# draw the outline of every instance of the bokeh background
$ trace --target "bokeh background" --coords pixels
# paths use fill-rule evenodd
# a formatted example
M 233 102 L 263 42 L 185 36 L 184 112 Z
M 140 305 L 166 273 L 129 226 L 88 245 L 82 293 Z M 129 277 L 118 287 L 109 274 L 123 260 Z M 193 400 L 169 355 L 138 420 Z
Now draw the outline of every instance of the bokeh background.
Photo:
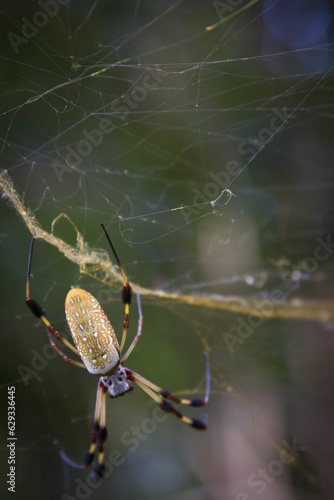
M 262 498 L 292 500 L 333 498 L 333 237 L 333 9 L 328 0 L 234 2 L 183 1 L 14 1 L 1 6 L 1 222 L 0 231 L 2 328 L 1 333 L 1 498 L 13 498 L 6 485 L 8 469 L 7 426 L 7 387 L 16 386 L 16 493 L 18 498 L 90 499 L 251 500 Z M 144 319 L 143 336 L 126 365 L 156 383 L 179 394 L 200 397 L 205 390 L 203 348 L 209 352 L 212 376 L 211 399 L 206 409 L 184 407 L 185 414 L 209 419 L 209 430 L 200 433 L 175 418 L 157 413 L 155 403 L 139 390 L 107 403 L 108 438 L 105 457 L 114 463 L 105 480 L 95 487 L 89 480 L 89 472 L 73 469 L 59 457 L 61 451 L 80 462 L 89 446 L 97 379 L 52 354 L 44 327 L 26 308 L 24 301 L 26 271 L 31 231 L 36 237 L 31 293 L 43 306 L 54 326 L 68 336 L 63 303 L 69 287 L 78 285 L 94 294 L 100 301 L 120 337 L 124 312 L 120 296 L 121 285 L 100 270 L 109 249 L 99 224 L 104 221 L 131 282 L 147 291 L 141 296 Z M 81 234 L 87 252 L 94 250 L 97 261 L 93 265 L 86 261 L 88 274 L 47 240 L 53 221 L 63 212 L 52 233 L 79 252 L 74 225 Z M 137 330 L 138 311 L 134 299 L 128 343 Z M 14 200 L 11 181 L 19 198 Z

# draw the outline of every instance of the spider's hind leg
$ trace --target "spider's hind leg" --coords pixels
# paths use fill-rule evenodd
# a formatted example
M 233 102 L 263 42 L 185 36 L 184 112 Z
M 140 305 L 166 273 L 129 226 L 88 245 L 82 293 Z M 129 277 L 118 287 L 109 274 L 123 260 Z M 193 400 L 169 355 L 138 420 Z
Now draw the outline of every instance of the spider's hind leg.
M 75 354 L 79 355 L 77 349 L 64 337 L 56 330 L 50 322 L 45 315 L 44 309 L 40 306 L 38 302 L 30 297 L 30 290 L 31 268 L 33 252 L 34 240 L 34 236 L 31 240 L 29 256 L 27 273 L 26 286 L 26 303 L 29 308 L 34 315 L 43 321 L 47 328 L 50 342 L 52 347 L 55 349 L 58 354 L 62 356 L 64 360 L 81 368 L 85 368 L 84 363 L 72 359 L 65 355 L 59 347 L 55 343 L 52 338 L 51 334 L 53 335 L 67 347 L 72 350 Z

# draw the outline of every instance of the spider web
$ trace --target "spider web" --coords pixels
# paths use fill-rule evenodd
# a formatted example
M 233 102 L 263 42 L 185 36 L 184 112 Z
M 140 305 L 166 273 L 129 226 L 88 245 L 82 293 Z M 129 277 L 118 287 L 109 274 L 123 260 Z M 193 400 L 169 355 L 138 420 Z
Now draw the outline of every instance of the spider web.
M 53 489 L 54 498 L 157 498 L 180 500 L 199 498 L 251 500 L 257 496 L 292 499 L 330 498 L 333 439 L 332 370 L 333 295 L 332 291 L 333 151 L 333 23 L 329 1 L 220 1 L 126 2 L 45 0 L 38 2 L 15 2 L 1 9 L 1 190 L 3 197 L 0 236 L 2 258 L 3 352 L 8 354 L 3 361 L 3 422 L 6 422 L 7 386 L 16 386 L 16 490 L 22 497 L 29 488 L 36 498 L 45 498 Z M 200 434 L 171 416 L 162 415 L 140 390 L 107 403 L 108 440 L 105 445 L 109 476 L 96 488 L 89 483 L 89 472 L 72 469 L 59 458 L 62 450 L 78 462 L 88 448 L 97 380 L 52 354 L 43 326 L 25 309 L 24 286 L 30 236 L 36 237 L 30 294 L 41 303 L 54 327 L 69 335 L 62 304 L 70 286 L 80 286 L 97 296 L 119 337 L 124 313 L 120 296 L 122 280 L 99 224 L 104 222 L 135 292 L 140 293 L 144 317 L 143 336 L 128 361 L 128 366 L 166 389 L 200 398 L 205 389 L 205 365 L 201 351 L 209 352 L 212 381 L 208 431 Z M 3 498 L 9 498 L 5 475 L 8 471 L 7 428 L 3 428 Z M 138 315 L 134 294 L 128 343 L 135 334 Z M 184 407 L 184 413 L 202 419 L 201 409 Z

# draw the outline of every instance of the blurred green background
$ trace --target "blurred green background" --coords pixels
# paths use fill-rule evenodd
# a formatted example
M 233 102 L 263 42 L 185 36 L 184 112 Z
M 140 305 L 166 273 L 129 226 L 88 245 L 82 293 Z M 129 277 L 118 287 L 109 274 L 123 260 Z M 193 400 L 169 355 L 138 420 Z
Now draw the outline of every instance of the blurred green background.
M 14 1 L 1 8 L 1 168 L 7 170 L 26 211 L 49 233 L 53 219 L 65 212 L 83 236 L 86 248 L 110 251 L 99 224 L 104 221 L 130 281 L 153 292 L 141 297 L 144 317 L 143 335 L 126 365 L 166 389 L 189 396 L 204 394 L 203 344 L 209 349 L 212 375 L 211 399 L 206 409 L 183 407 L 185 414 L 200 418 L 208 413 L 209 429 L 199 433 L 172 416 L 162 418 L 155 405 L 140 389 L 107 403 L 107 427 L 106 458 L 117 449 L 119 460 L 105 480 L 94 488 L 89 481 L 89 472 L 74 469 L 60 459 L 60 450 L 79 462 L 88 448 L 98 379 L 52 355 L 45 329 L 24 305 L 25 278 L 31 234 L 3 186 L 0 233 L 2 318 L 1 409 L 1 498 L 12 498 L 6 484 L 8 470 L 7 425 L 7 387 L 16 386 L 16 493 L 19 498 L 215 500 L 332 498 L 333 430 L 333 326 L 332 297 L 333 251 L 330 245 L 333 223 L 333 19 L 329 1 L 259 2 L 240 12 L 247 2 L 187 1 L 161 2 L 51 1 Z M 64 312 L 64 300 L 70 286 L 79 286 L 97 296 L 120 338 L 124 312 L 118 284 L 104 281 L 97 267 L 88 276 L 50 244 L 36 240 L 30 294 L 46 308 L 48 318 L 58 330 L 69 334 Z M 296 304 L 306 314 L 298 319 L 257 317 L 188 304 L 181 300 L 160 300 L 154 290 L 198 296 L 234 296 L 239 304 L 257 298 L 272 302 L 272 292 L 279 290 L 281 302 Z M 55 225 L 54 234 L 75 248 L 76 232 L 64 217 Z M 138 312 L 133 300 L 128 344 L 136 332 Z M 316 318 L 307 319 L 311 302 Z M 216 202 L 224 187 L 232 190 Z M 210 32 L 204 28 L 226 20 Z M 316 252 L 320 240 L 329 243 Z M 21 376 L 28 369 L 31 378 Z

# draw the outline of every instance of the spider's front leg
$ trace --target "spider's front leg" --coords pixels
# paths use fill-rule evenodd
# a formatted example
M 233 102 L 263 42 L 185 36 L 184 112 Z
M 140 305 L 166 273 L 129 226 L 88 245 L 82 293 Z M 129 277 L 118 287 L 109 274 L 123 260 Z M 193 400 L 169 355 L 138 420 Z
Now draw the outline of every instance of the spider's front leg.
M 91 444 L 89 449 L 86 453 L 82 464 L 78 463 L 69 458 L 62 450 L 60 453 L 62 459 L 71 466 L 76 468 L 85 469 L 90 466 L 94 458 L 97 442 L 98 444 L 98 459 L 92 472 L 91 471 L 91 476 L 94 482 L 98 482 L 102 479 L 104 470 L 104 444 L 107 438 L 106 419 L 106 396 L 108 389 L 103 381 L 103 377 L 101 377 L 98 384 L 95 408 L 91 434 Z
M 172 414 L 181 419 L 181 420 L 199 430 L 205 430 L 208 426 L 207 418 L 201 420 L 194 418 L 188 417 L 184 415 L 176 409 L 172 402 L 196 407 L 204 406 L 208 403 L 210 390 L 210 369 L 208 355 L 204 351 L 204 355 L 206 363 L 206 390 L 204 399 L 196 398 L 188 399 L 180 398 L 154 384 L 140 375 L 127 368 L 123 368 L 127 372 L 127 377 L 134 382 L 153 399 L 160 405 L 162 409 Z

